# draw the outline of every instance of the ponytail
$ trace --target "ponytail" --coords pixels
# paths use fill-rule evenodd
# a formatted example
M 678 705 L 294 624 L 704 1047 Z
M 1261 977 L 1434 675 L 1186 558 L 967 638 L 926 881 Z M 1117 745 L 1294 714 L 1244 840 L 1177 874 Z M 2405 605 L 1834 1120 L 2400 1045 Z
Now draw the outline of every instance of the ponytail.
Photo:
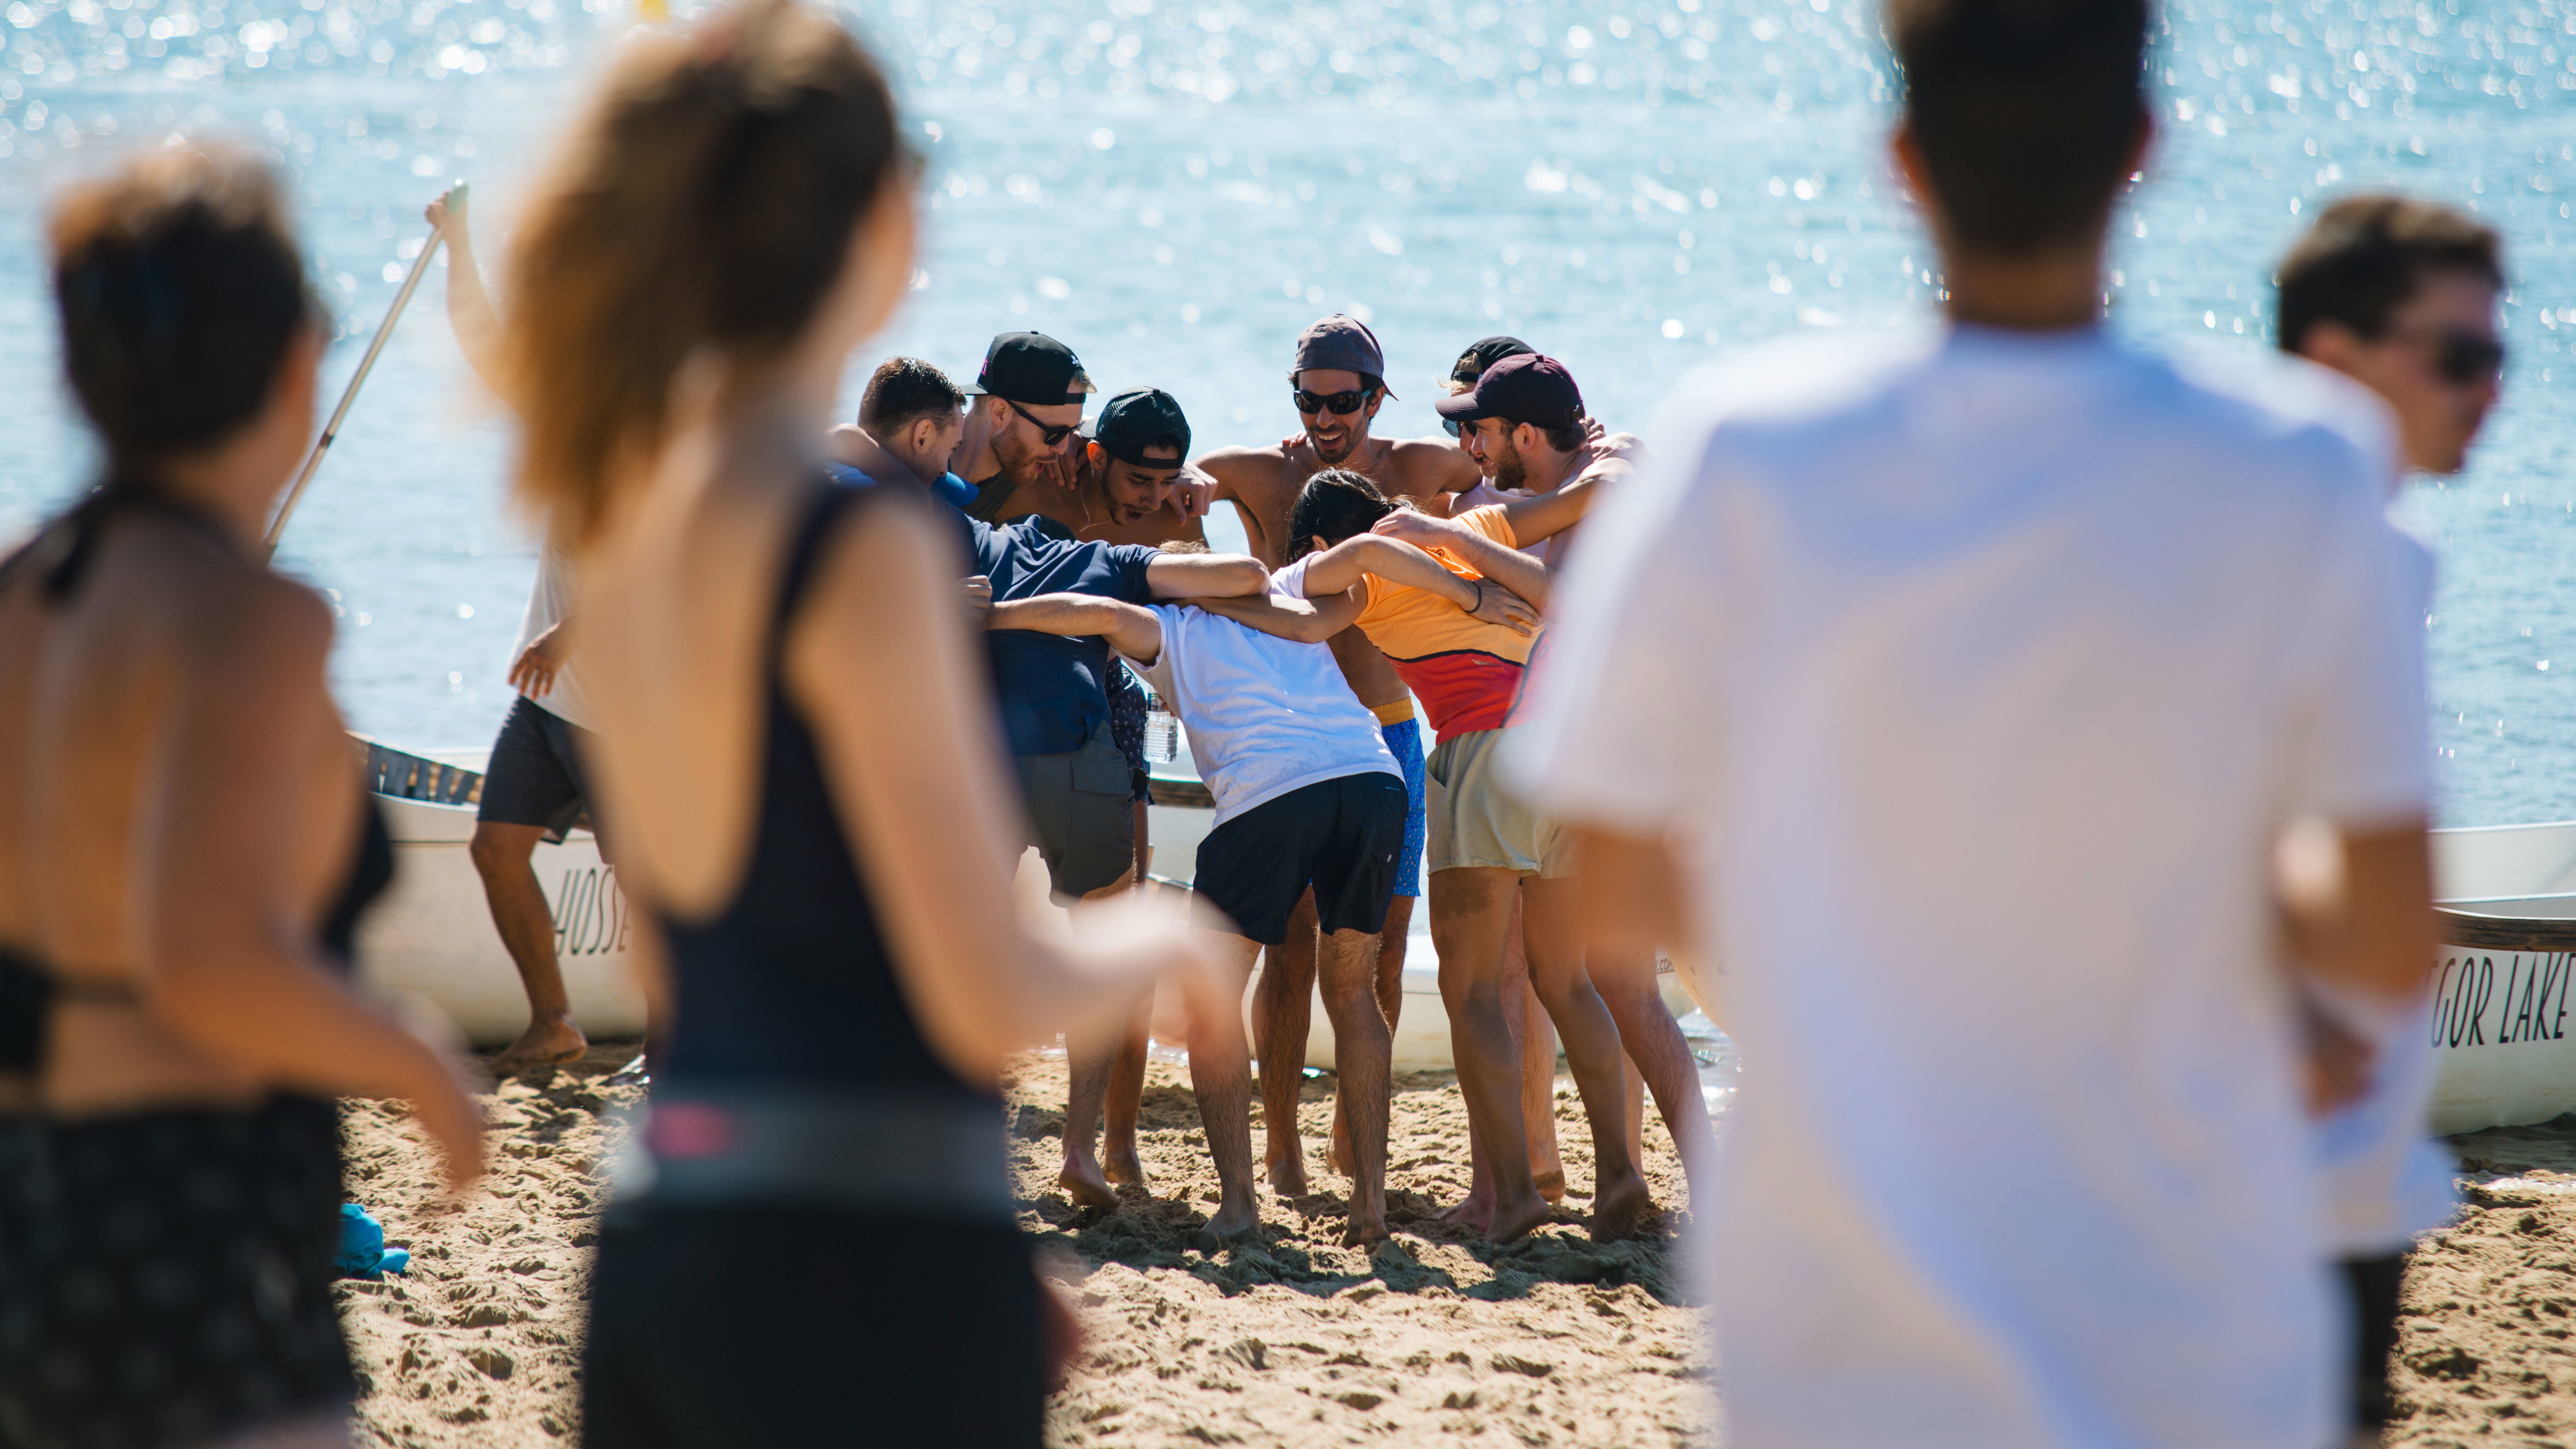
M 891 95 L 876 65 L 834 20 L 786 0 L 748 0 L 680 34 L 646 36 L 630 44 L 566 148 L 517 239 L 511 264 L 502 382 L 526 423 L 518 493 L 523 502 L 588 538 L 662 446 L 673 382 L 686 362 L 702 352 L 736 364 L 771 360 L 790 350 L 842 273 L 855 228 L 899 170 L 900 146 Z

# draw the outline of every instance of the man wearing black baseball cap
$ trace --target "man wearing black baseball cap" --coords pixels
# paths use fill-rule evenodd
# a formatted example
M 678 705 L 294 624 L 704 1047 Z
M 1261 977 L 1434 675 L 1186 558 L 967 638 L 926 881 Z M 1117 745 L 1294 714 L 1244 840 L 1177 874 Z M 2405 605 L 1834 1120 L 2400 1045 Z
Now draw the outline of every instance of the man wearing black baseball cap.
M 1113 397 L 1077 457 L 1060 458 L 1043 436 L 1034 436 L 1034 476 L 987 483 L 979 501 L 996 506 L 1005 523 L 968 523 L 974 571 L 987 579 L 994 604 L 1058 593 L 1087 594 L 1140 605 L 1265 591 L 1268 571 L 1242 555 L 1164 554 L 1125 535 L 1168 515 L 1190 436 L 1189 424 L 1172 395 L 1147 388 Z M 1057 895 L 1068 898 L 1113 894 L 1134 884 L 1144 823 L 1143 695 L 1102 641 L 997 627 L 985 635 L 992 680 L 1031 827 Z M 1072 1062 L 1061 1186 L 1084 1207 L 1116 1203 L 1111 1181 L 1142 1182 L 1132 1139 L 1134 1113 L 1112 1111 L 1108 1174 L 1094 1156 L 1093 1131 L 1111 1086 L 1113 1050 L 1081 1055 Z M 1000 391 L 1064 387 L 1070 355 L 1049 339 L 1027 334 L 998 340 L 981 379 L 980 417 L 998 402 L 1043 418 L 1049 415 Z M 1061 406 L 1079 419 L 1080 395 Z M 1154 542 L 1179 535 L 1176 525 Z
M 956 471 L 978 488 L 978 499 L 967 512 L 988 522 L 1014 516 L 997 510 L 1015 488 L 1038 482 L 1072 447 L 1088 396 L 1097 390 L 1078 357 L 1069 346 L 1041 332 L 1014 332 L 995 336 L 972 386 L 966 428 L 953 458 Z
M 1013 519 L 1036 513 L 1055 518 L 1083 540 L 1151 544 L 1202 536 L 1185 475 L 1191 429 L 1177 399 L 1164 390 L 1147 388 L 1123 392 L 1109 399 L 1096 422 L 1076 429 L 1068 454 L 1026 479 L 1002 478 L 982 492 L 970 513 L 995 520 Z

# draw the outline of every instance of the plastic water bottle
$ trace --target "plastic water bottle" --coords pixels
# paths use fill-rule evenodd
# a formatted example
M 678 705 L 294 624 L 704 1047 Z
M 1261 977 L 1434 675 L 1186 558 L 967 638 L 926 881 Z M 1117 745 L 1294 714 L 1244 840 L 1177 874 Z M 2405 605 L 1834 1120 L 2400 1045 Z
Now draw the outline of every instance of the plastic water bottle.
M 1181 727 L 1178 718 L 1168 711 L 1160 695 L 1148 692 L 1144 752 L 1149 765 L 1173 763 L 1179 756 Z

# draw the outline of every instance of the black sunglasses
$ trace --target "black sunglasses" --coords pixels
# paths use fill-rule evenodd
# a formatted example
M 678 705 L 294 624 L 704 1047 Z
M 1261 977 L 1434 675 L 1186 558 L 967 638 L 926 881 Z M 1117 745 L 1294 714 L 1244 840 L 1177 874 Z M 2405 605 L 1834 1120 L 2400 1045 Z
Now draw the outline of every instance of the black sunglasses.
M 1451 439 L 1462 439 L 1466 427 L 1458 419 L 1443 417 L 1441 421 L 1443 428 Z
M 1080 424 L 1053 426 L 1044 423 L 1029 413 L 1016 402 L 1005 398 L 1006 405 L 1021 418 L 1039 431 L 1043 445 L 1049 448 L 1057 448 L 1079 428 Z
M 2492 380 L 2500 376 L 2507 357 L 2506 346 L 2491 336 L 2467 331 L 2440 329 L 2420 334 L 2411 339 L 2429 348 L 2433 370 L 2445 382 L 2457 386 Z
M 1312 415 L 1329 410 L 1333 415 L 1347 415 L 1355 413 L 1365 406 L 1372 394 L 1370 389 L 1355 389 L 1325 396 L 1297 388 L 1292 390 L 1292 399 L 1300 414 Z

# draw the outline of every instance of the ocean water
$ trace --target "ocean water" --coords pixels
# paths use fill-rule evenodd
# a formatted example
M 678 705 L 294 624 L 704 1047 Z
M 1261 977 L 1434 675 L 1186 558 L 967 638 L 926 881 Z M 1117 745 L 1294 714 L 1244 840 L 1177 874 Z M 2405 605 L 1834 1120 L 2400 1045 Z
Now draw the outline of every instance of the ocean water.
M 927 171 L 923 264 L 908 311 L 859 361 L 901 349 L 969 375 L 993 332 L 1038 326 L 1072 342 L 1106 389 L 1160 384 L 1183 398 L 1201 446 L 1275 440 L 1296 428 L 1283 377 L 1295 331 L 1327 309 L 1368 317 L 1386 342 L 1394 391 L 1380 433 L 1430 434 L 1438 379 L 1466 341 L 1508 329 L 1566 360 L 1607 422 L 1639 427 L 1678 377 L 1710 354 L 1804 327 L 1882 327 L 1927 315 L 1931 253 L 1882 156 L 1892 83 L 1873 7 L 1855 0 L 1311 0 L 1291 7 L 1197 0 L 871 2 L 844 7 L 896 76 Z M 2575 302 L 2576 0 L 2177 1 L 2166 6 L 2154 64 L 2162 141 L 2117 224 L 2114 325 L 2154 347 L 2266 347 L 2270 265 L 2324 199 L 2390 185 L 2475 208 L 2510 240 L 2507 394 L 2468 473 L 2411 487 L 2400 508 L 2438 546 L 2443 582 L 2428 626 L 2445 823 L 2576 818 L 2576 431 L 2563 420 Z M 580 89 L 637 21 L 630 0 L 13 0 L 0 9 L 0 361 L 18 399 L 0 436 L 0 535 L 18 532 L 86 482 L 94 462 L 58 380 L 41 238 L 51 190 L 173 130 L 227 134 L 269 150 L 291 174 L 305 240 L 339 326 L 325 388 L 352 369 L 425 232 L 419 209 L 450 178 L 475 182 L 475 227 L 488 261 Z M 335 681 L 357 728 L 420 748 L 487 742 L 510 697 L 502 677 L 533 569 L 533 542 L 504 504 L 508 423 L 471 385 L 439 308 L 440 270 L 398 330 L 280 553 L 342 610 Z

